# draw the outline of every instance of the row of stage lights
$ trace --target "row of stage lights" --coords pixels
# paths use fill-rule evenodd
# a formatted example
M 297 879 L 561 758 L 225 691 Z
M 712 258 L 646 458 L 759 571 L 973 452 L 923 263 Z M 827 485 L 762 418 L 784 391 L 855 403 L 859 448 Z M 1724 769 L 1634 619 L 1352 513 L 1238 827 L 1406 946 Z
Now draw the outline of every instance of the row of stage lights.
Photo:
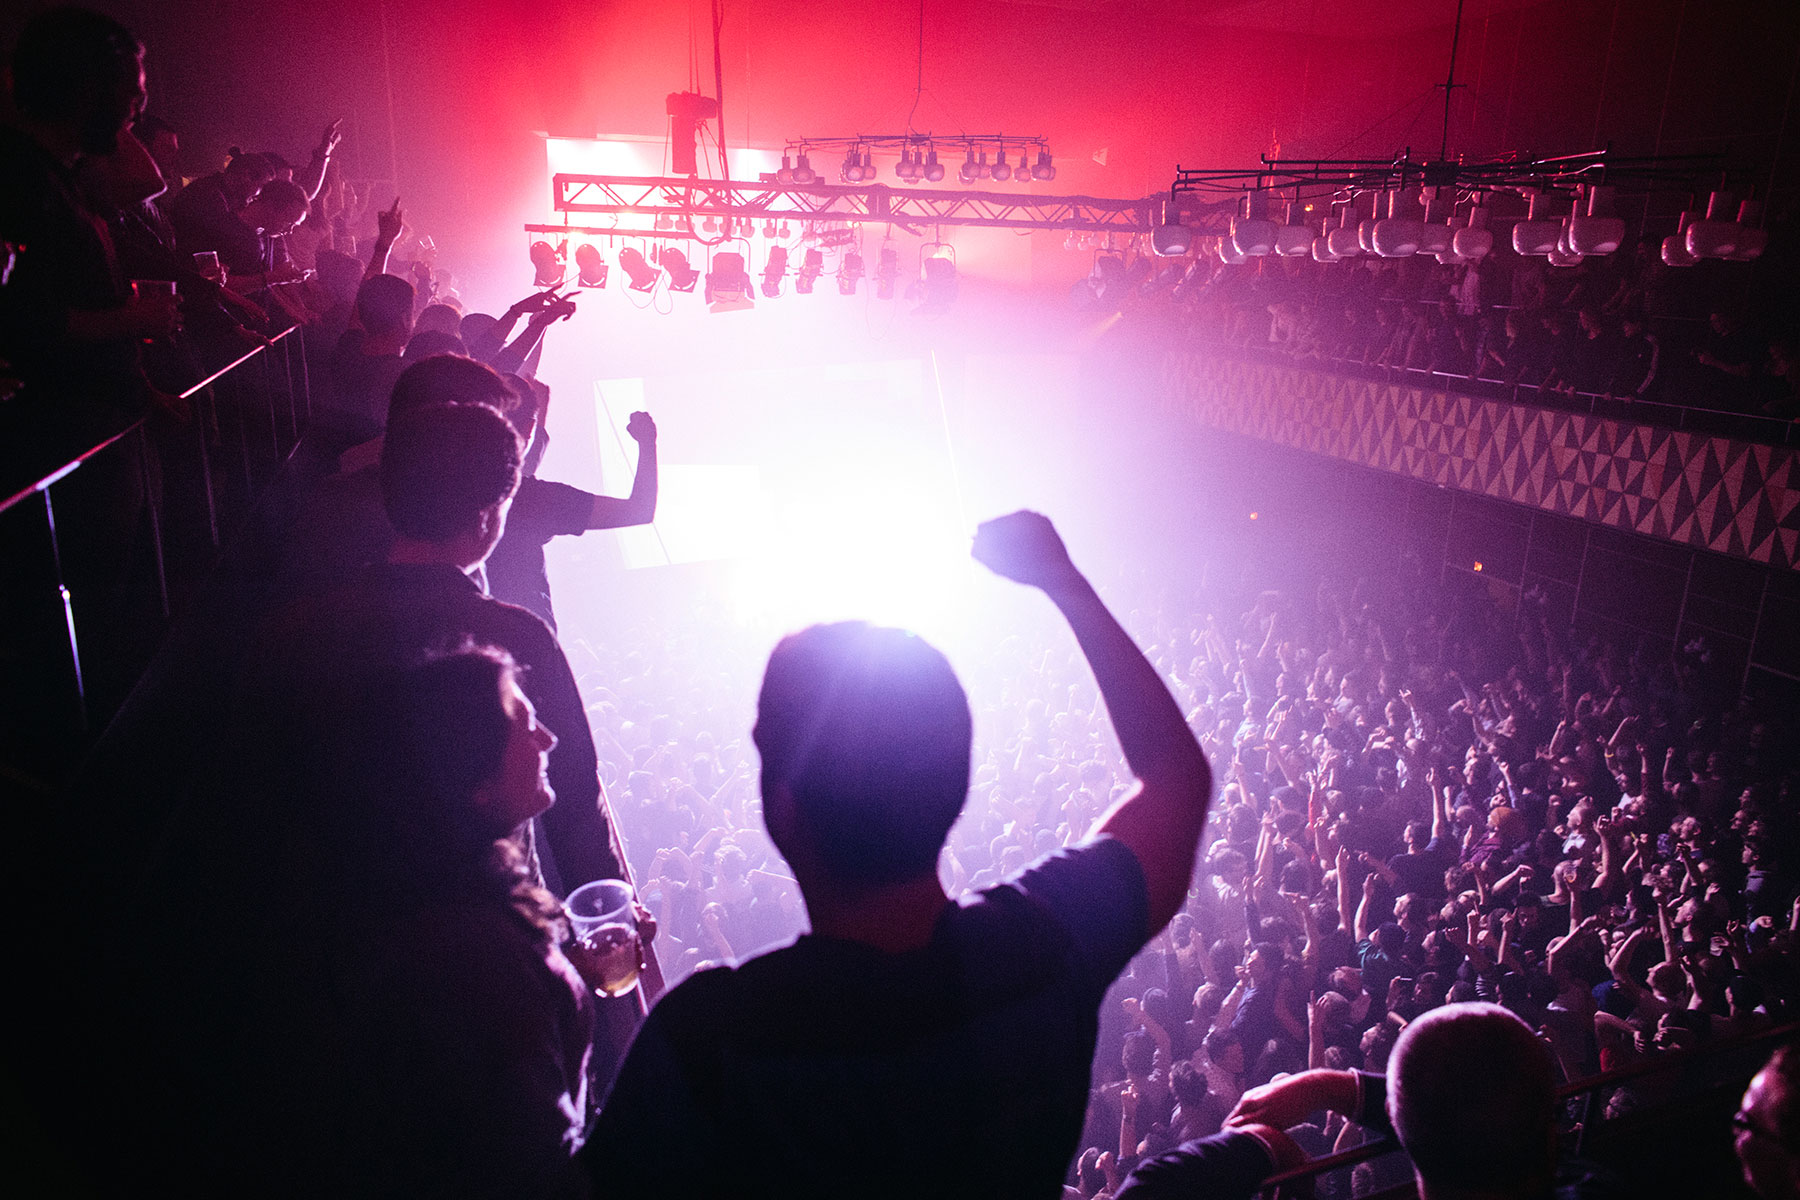
M 693 293 L 703 274 L 677 246 L 651 247 L 649 254 L 629 245 L 617 252 L 617 266 L 625 275 L 628 290 L 650 294 L 665 282 L 671 292 Z M 744 254 L 727 251 L 714 254 L 705 275 L 705 300 L 710 306 L 749 307 L 755 287 Z M 921 258 L 918 296 L 933 310 L 947 308 L 957 292 L 954 251 L 946 244 L 927 247 Z M 567 287 L 567 245 L 538 240 L 530 248 L 535 288 Z M 582 242 L 574 246 L 575 288 L 599 289 L 606 288 L 611 266 L 592 242 Z M 872 277 L 876 299 L 894 300 L 901 272 L 898 250 L 887 246 L 881 250 Z M 781 296 L 783 280 L 789 276 L 790 251 L 776 245 L 770 249 L 761 272 L 761 295 L 771 299 Z M 792 272 L 796 294 L 812 294 L 818 280 L 825 274 L 824 250 L 814 246 L 804 251 L 799 268 Z M 845 250 L 835 275 L 840 295 L 854 296 L 866 274 L 864 257 L 855 250 Z
M 1247 192 L 1225 235 L 1202 235 L 1180 221 L 1172 203 L 1152 237 L 1153 250 L 1161 256 L 1182 256 L 1194 249 L 1234 266 L 1262 256 L 1309 257 L 1323 264 L 1361 255 L 1389 258 L 1428 255 L 1446 266 L 1477 261 L 1492 251 L 1495 235 L 1488 229 L 1490 209 L 1478 195 L 1457 224 L 1455 192 L 1440 196 L 1436 187 L 1366 193 L 1333 204 L 1322 224 L 1308 217 L 1313 206 L 1289 203 L 1285 222 L 1274 219 L 1272 196 L 1263 191 Z M 1544 189 L 1529 192 L 1527 217 L 1512 224 L 1511 243 L 1517 255 L 1545 257 L 1551 266 L 1573 267 L 1589 256 L 1604 256 L 1618 251 L 1626 238 L 1626 224 L 1615 212 L 1615 188 L 1583 183 L 1567 197 Z M 1762 225 L 1762 205 L 1754 200 L 1739 204 L 1729 192 L 1713 192 L 1705 212 L 1683 212 L 1675 235 L 1662 240 L 1662 261 L 1670 267 L 1691 266 L 1704 257 L 1747 262 L 1762 255 L 1769 237 Z M 1551 211 L 1558 202 L 1572 209 L 1565 214 Z
M 936 143 L 916 139 L 897 137 L 849 140 L 837 174 L 841 183 L 856 184 L 875 182 L 879 173 L 874 161 L 874 148 L 900 145 L 900 153 L 893 167 L 894 177 L 907 184 L 944 182 L 949 168 L 939 157 Z M 991 163 L 988 147 L 970 139 L 959 143 L 965 147 L 965 159 L 955 174 L 964 185 L 985 181 L 1027 183 L 1053 181 L 1057 174 L 1051 154 L 1038 138 L 1019 144 L 1017 166 L 1010 163 L 1007 143 L 995 140 Z M 780 169 L 764 177 L 783 185 L 809 186 L 822 178 L 813 165 L 809 151 L 822 143 L 800 143 L 783 154 Z M 1034 145 L 1037 149 L 1034 162 L 1028 150 Z

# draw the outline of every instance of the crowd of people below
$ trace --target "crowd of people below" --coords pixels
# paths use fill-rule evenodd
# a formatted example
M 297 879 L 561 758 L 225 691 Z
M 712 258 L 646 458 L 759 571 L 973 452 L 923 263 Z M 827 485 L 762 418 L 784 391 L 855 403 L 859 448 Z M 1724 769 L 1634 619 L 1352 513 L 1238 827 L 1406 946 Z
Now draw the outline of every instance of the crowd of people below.
M 57 829 L 77 852 L 56 892 L 74 913 L 41 923 L 44 1008 L 87 1036 L 48 1040 L 25 1056 L 61 1112 L 94 1080 L 150 1100 L 103 1169 L 201 1191 L 343 1195 L 900 1194 L 1146 1195 L 1228 1158 L 1240 1192 L 1302 1157 L 1395 1134 L 1425 1196 L 1468 1184 L 1469 1152 L 1421 1132 L 1508 1085 L 1502 1063 L 1540 1063 L 1515 1101 L 1525 1131 L 1550 1125 L 1549 1084 L 1751 1036 L 1786 1024 L 1799 1001 L 1794 711 L 1736 695 L 1695 647 L 1665 656 L 1554 628 L 1540 600 L 1503 610 L 1484 592 L 1445 591 L 1415 561 L 1360 578 L 1324 578 L 1306 592 L 1133 595 L 1123 623 L 1072 561 L 1050 521 L 1028 512 L 997 519 L 976 534 L 976 558 L 1049 602 L 1061 624 L 1021 622 L 960 664 L 905 631 L 840 624 L 785 637 L 764 665 L 727 620 L 705 624 L 706 601 L 569 646 L 556 632 L 543 546 L 552 538 L 652 520 L 657 498 L 657 427 L 635 413 L 632 494 L 614 498 L 535 480 L 548 392 L 533 378 L 533 360 L 568 302 L 540 293 L 500 315 L 462 314 L 429 269 L 389 273 L 406 227 L 391 207 L 333 181 L 334 124 L 304 168 L 256 152 L 185 186 L 157 208 L 155 153 L 173 132 L 143 118 L 143 50 L 125 29 L 97 14 L 59 9 L 28 26 L 14 60 L 4 235 L 17 241 L 20 281 L 3 289 L 9 319 L 54 296 L 59 324 L 2 347 L 33 397 L 86 373 L 99 408 L 159 404 L 192 364 L 136 348 L 185 323 L 243 343 L 294 322 L 329 346 L 330 384 L 272 494 L 94 750 Z M 582 881 L 621 876 L 637 881 L 636 919 L 669 989 L 645 1015 L 562 900 Z M 1201 303 L 1241 336 L 1256 305 L 1227 301 L 1282 280 L 1223 277 Z M 34 411 L 38 450 L 90 430 L 92 414 Z M 1607 1112 L 1667 1100 L 1653 1076 L 1607 1089 Z M 1283 337 L 1352 346 L 1254 295 Z M 61 934 L 65 921 L 110 934 L 97 962 Z M 1544 1154 L 1519 1157 L 1511 1196 L 1543 1183 Z M 1378 1168 L 1325 1185 L 1361 1196 L 1391 1182 Z M 1380 274 L 1338 272 L 1381 311 Z M 1470 1078 L 1428 1069 L 1468 1049 Z
M 1240 613 L 1216 598 L 1144 597 L 1128 623 L 1182 703 L 1221 780 L 1183 911 L 1124 971 L 1104 1006 L 1077 1187 L 1090 1196 L 1119 1181 L 1136 1160 L 1216 1132 L 1246 1090 L 1307 1068 L 1380 1072 L 1406 1025 L 1441 1006 L 1484 1000 L 1504 1006 L 1547 1039 L 1565 1082 L 1683 1050 L 1757 1035 L 1795 1019 L 1800 911 L 1793 872 L 1794 713 L 1786 704 L 1728 700 L 1693 647 L 1672 661 L 1555 629 L 1539 603 L 1504 613 L 1479 594 L 1446 595 L 1425 578 L 1327 579 L 1313 595 L 1261 594 Z M 606 779 L 629 859 L 659 923 L 658 951 L 671 981 L 781 945 L 805 928 L 800 892 L 761 828 L 745 712 L 718 689 L 755 665 L 734 660 L 727 645 L 689 644 L 668 628 L 622 629 L 615 648 L 577 650 Z M 1131 780 L 1081 663 L 1043 630 L 1022 630 L 984 662 L 963 663 L 976 696 L 1006 696 L 1005 707 L 978 708 L 976 757 L 968 805 L 948 841 L 939 875 L 952 897 L 994 886 L 1046 853 L 1079 843 Z M 1607 1090 L 1605 1111 L 1614 1115 L 1667 1098 L 1655 1078 Z M 1359 1143 L 1367 1133 L 1340 1116 L 1305 1144 L 1314 1154 Z

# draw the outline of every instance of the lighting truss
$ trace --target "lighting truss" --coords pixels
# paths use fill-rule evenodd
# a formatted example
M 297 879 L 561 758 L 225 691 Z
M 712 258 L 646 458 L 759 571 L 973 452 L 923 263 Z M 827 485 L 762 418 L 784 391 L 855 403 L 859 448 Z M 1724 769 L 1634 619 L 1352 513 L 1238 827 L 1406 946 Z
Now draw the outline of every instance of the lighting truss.
M 1415 187 L 1452 188 L 1463 194 L 1490 191 L 1571 191 L 1581 185 L 1640 188 L 1694 186 L 1721 168 L 1718 155 L 1618 157 L 1609 148 L 1572 155 L 1533 159 L 1504 159 L 1481 162 L 1413 160 L 1409 151 L 1388 160 L 1283 160 L 1263 156 L 1258 167 L 1235 169 L 1178 169 L 1169 195 L 1221 192 L 1240 195 L 1247 190 L 1270 190 L 1303 198 Z
M 558 173 L 553 178 L 553 209 L 567 219 L 578 216 L 612 219 L 607 223 L 524 226 L 528 232 L 612 237 L 720 240 L 700 230 L 706 217 L 730 220 L 892 224 L 915 233 L 934 226 L 1094 232 L 1133 236 L 1152 232 L 1157 201 L 970 191 L 948 191 L 894 188 L 878 183 L 861 186 L 622 176 Z

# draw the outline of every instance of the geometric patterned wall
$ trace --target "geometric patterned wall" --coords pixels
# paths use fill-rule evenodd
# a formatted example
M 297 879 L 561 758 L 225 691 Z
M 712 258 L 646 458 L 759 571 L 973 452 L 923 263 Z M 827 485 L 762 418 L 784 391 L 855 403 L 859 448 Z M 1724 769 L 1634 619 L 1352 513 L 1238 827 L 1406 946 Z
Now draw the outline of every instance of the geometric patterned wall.
M 1171 352 L 1165 360 L 1162 394 L 1171 409 L 1201 424 L 1551 512 L 1789 569 L 1800 565 L 1800 456 L 1796 450 L 1333 374 L 1322 370 L 1253 363 L 1215 353 Z

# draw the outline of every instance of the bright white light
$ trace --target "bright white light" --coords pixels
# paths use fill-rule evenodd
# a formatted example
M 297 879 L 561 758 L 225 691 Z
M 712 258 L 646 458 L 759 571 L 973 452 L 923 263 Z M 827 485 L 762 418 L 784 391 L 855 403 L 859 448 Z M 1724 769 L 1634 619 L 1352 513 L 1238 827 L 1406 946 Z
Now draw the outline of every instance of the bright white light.
M 663 430 L 660 498 L 655 526 L 619 533 L 625 563 L 632 568 L 719 560 L 740 622 L 787 630 L 819 621 L 856 618 L 903 626 L 930 635 L 956 626 L 971 574 L 968 522 L 960 510 L 941 423 L 923 397 L 917 364 L 889 362 L 664 378 L 600 380 L 594 383 L 600 458 L 608 478 L 629 478 L 635 451 L 622 432 L 630 410 L 642 408 L 655 413 Z
M 797 485 L 771 510 L 772 524 L 743 557 L 733 583 L 740 616 L 764 619 L 779 627 L 795 628 L 821 620 L 861 619 L 910 628 L 931 635 L 951 624 L 962 609 L 971 571 L 968 540 L 948 491 L 931 491 L 942 483 L 917 463 L 861 461 L 841 464 Z

